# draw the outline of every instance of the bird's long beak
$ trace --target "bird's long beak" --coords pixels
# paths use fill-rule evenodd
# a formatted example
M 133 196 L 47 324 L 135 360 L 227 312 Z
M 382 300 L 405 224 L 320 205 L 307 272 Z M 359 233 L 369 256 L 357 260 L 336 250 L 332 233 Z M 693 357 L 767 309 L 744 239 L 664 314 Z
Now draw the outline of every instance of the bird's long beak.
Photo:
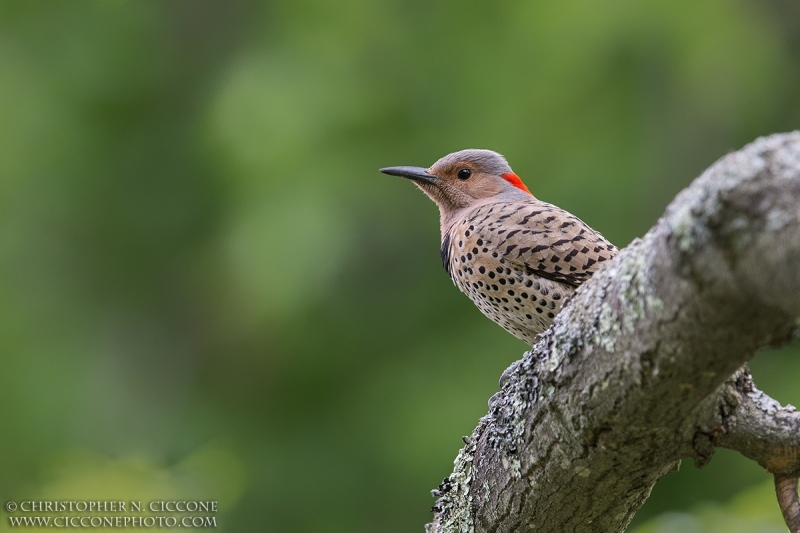
M 406 166 L 398 166 L 394 167 L 388 167 L 380 169 L 380 172 L 390 175 L 398 176 L 424 183 L 432 184 L 440 179 L 436 176 L 428 173 L 426 169 L 420 167 Z

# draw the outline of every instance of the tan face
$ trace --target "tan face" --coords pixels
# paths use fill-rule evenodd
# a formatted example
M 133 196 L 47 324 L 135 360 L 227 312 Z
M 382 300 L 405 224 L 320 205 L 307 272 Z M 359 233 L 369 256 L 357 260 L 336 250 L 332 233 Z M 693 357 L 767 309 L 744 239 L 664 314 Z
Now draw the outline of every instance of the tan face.
M 445 161 L 441 160 L 428 169 L 428 173 L 439 178 L 432 183 L 414 182 L 438 204 L 446 210 L 457 210 L 468 206 L 476 200 L 495 197 L 507 188 L 507 182 L 500 176 L 489 173 L 480 165 L 473 162 L 461 160 L 451 161 Z
M 381 169 L 381 172 L 410 179 L 438 205 L 441 212 L 443 224 L 453 213 L 477 203 L 483 203 L 486 199 L 503 198 L 508 200 L 524 198 L 530 194 L 500 154 L 487 150 L 468 149 L 453 153 L 443 157 L 428 169 L 417 167 L 390 167 Z

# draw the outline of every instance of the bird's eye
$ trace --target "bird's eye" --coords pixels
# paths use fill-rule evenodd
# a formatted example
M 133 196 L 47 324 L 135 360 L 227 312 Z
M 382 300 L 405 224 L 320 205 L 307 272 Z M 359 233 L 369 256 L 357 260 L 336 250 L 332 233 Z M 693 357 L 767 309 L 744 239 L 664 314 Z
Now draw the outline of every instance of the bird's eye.
M 470 178 L 472 174 L 472 170 L 465 168 L 458 170 L 457 176 L 459 180 L 466 180 Z

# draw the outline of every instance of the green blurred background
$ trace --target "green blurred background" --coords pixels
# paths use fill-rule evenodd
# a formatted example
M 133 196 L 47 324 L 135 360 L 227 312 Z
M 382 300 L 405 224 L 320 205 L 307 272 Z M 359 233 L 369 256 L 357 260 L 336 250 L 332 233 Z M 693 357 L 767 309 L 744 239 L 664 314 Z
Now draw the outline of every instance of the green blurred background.
M 800 127 L 800 5 L 795 0 L 511 1 L 394 1 L 2 0 L 0 15 L 0 499 L 218 499 L 220 532 L 421 532 L 433 501 L 428 493 L 450 472 L 455 454 L 482 414 L 503 370 L 527 348 L 486 319 L 448 281 L 438 258 L 438 212 L 409 182 L 377 173 L 382 165 L 429 165 L 448 152 L 472 146 L 500 150 L 538 198 L 566 207 L 622 247 L 648 230 L 674 195 L 716 159 L 761 135 Z M 783 531 L 768 477 L 758 466 L 721 450 L 709 466 L 699 471 L 689 462 L 658 484 L 634 523 L 640 532 Z M 800 402 L 800 354 L 790 349 L 757 358 L 752 366 L 759 386 L 783 402 Z M 0 530 L 8 530 L 7 513 L 1 511 Z

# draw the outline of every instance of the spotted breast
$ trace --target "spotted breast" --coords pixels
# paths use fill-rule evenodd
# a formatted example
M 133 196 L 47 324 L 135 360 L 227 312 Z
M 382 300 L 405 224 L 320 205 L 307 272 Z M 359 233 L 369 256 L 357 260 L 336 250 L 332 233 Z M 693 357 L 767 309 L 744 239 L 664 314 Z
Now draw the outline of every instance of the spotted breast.
M 547 329 L 561 308 L 579 285 L 589 278 L 598 267 L 617 253 L 617 248 L 575 216 L 557 207 L 531 197 L 523 201 L 495 203 L 481 206 L 467 213 L 465 217 L 455 222 L 443 236 L 441 252 L 444 266 L 455 283 L 478 307 L 482 313 L 516 337 L 533 344 L 537 335 Z

